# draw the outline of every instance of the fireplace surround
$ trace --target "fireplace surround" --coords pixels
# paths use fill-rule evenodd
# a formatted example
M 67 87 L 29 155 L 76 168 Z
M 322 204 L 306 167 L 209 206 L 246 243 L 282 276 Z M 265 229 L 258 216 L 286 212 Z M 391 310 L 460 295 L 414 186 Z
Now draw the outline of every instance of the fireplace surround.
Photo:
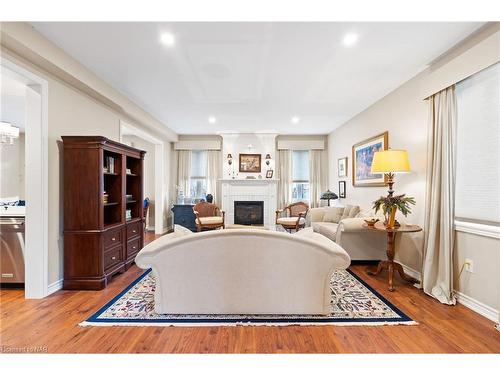
M 222 209 L 226 214 L 226 225 L 231 225 L 235 224 L 234 219 L 234 201 L 263 201 L 263 222 L 264 227 L 271 227 L 275 221 L 275 212 L 277 208 L 277 179 L 221 179 L 222 195 Z

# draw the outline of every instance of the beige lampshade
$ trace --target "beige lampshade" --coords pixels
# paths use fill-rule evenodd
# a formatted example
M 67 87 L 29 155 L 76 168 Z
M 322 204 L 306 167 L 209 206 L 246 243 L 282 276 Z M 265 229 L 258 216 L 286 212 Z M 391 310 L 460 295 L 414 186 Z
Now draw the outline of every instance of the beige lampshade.
M 410 167 L 407 150 L 391 150 L 379 151 L 374 153 L 374 157 L 372 162 L 371 171 L 373 173 L 405 173 L 410 172 Z

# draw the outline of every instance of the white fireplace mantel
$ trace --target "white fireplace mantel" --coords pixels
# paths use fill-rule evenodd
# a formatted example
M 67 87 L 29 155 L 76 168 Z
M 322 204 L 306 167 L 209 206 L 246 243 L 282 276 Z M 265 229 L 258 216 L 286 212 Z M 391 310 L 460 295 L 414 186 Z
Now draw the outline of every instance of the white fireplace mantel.
M 266 178 L 260 179 L 257 178 L 253 179 L 218 179 L 223 183 L 232 183 L 236 184 L 245 183 L 271 183 L 279 181 L 279 179 L 270 179 Z
M 275 214 L 277 207 L 277 185 L 278 179 L 221 179 L 222 195 L 222 209 L 226 214 L 226 224 L 230 225 L 234 224 L 234 201 L 260 201 L 264 202 L 264 226 L 269 226 L 273 224 L 275 219 Z

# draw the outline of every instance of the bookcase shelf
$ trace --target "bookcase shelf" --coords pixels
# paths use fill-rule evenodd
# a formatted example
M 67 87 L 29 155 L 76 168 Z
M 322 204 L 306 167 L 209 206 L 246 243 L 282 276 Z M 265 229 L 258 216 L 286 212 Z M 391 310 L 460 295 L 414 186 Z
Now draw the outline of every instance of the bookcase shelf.
M 130 267 L 137 253 L 143 247 L 143 208 L 141 203 L 143 199 L 143 161 L 145 152 L 99 136 L 63 136 L 64 154 L 64 289 L 103 289 L 114 274 L 124 271 Z M 127 195 L 133 196 L 133 201 L 127 201 Z M 128 246 L 129 242 L 133 242 L 133 246 Z M 127 168 L 131 173 L 127 174 Z

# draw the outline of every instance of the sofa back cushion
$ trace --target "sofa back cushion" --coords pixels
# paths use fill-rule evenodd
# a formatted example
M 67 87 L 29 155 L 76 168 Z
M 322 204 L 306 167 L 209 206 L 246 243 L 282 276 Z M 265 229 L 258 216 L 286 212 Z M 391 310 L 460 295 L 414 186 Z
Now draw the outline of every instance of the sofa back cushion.
M 340 220 L 348 218 L 354 218 L 360 211 L 360 207 L 358 206 L 350 205 L 346 205 L 346 206 L 343 212 L 342 216 Z
M 323 217 L 323 221 L 326 222 L 338 223 L 341 219 L 345 210 L 344 207 L 325 207 L 324 209 L 325 211 Z

